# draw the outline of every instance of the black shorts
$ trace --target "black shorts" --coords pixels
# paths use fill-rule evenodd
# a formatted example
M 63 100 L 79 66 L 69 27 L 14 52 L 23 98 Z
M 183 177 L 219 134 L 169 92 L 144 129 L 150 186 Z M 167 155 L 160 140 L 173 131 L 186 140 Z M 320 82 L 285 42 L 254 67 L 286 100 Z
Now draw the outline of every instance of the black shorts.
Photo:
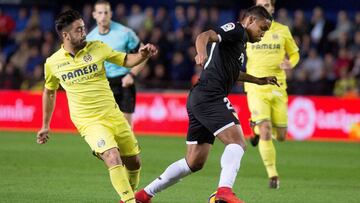
M 197 90 L 192 90 L 189 94 L 187 101 L 187 109 L 189 120 L 189 126 L 187 136 L 187 144 L 200 144 L 205 143 L 214 144 L 215 136 L 227 128 L 239 124 L 239 122 L 236 113 L 227 97 L 223 95 L 213 95 Z
M 126 76 L 124 75 L 125 76 L 120 76 L 112 78 L 108 78 L 108 80 L 116 101 L 121 111 L 125 113 L 134 113 L 135 109 L 136 95 L 136 90 L 135 85 L 132 85 L 126 88 L 122 87 L 122 78 Z

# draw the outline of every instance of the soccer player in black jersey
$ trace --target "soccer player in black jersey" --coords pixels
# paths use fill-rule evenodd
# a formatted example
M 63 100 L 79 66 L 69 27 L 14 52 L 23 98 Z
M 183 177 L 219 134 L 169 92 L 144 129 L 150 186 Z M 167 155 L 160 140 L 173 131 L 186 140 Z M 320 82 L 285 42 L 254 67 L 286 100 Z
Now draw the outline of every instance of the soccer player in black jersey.
M 246 10 L 245 14 L 241 22 L 231 22 L 224 25 L 219 28 L 209 30 L 198 35 L 195 43 L 197 52 L 195 59 L 197 64 L 203 65 L 204 69 L 197 84 L 190 91 L 187 102 L 187 108 L 189 119 L 189 125 L 187 137 L 187 152 L 185 158 L 179 160 L 170 165 L 160 176 L 135 195 L 137 202 L 144 203 L 149 203 L 155 194 L 168 187 L 174 184 L 186 176 L 201 169 L 206 161 L 212 145 L 216 137 L 225 144 L 225 148 L 221 158 L 221 174 L 216 196 L 216 202 L 239 203 L 243 202 L 232 193 L 232 187 L 235 181 L 242 157 L 246 146 L 243 133 L 236 114 L 227 96 L 237 81 L 244 81 L 264 85 L 269 84 L 278 86 L 276 77 L 268 77 L 258 78 L 247 74 L 241 71 L 244 65 L 245 59 L 246 42 L 258 42 L 264 34 L 270 27 L 272 18 L 270 14 L 261 6 L 255 6 Z M 208 43 L 211 43 L 211 47 L 207 50 Z

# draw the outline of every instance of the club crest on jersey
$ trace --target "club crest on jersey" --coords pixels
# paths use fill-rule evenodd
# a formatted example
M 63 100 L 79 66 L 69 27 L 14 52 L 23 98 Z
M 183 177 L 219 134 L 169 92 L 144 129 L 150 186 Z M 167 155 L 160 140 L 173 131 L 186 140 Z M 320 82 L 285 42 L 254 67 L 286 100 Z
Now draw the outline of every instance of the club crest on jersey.
M 105 145 L 105 141 L 102 139 L 101 139 L 97 142 L 97 146 L 100 148 L 104 147 Z
M 279 35 L 275 33 L 273 35 L 272 33 L 272 38 L 275 40 L 279 39 Z
M 92 56 L 90 54 L 86 54 L 83 58 L 84 61 L 86 62 L 90 62 L 92 60 Z
M 233 23 L 228 23 L 222 26 L 220 27 L 226 32 L 227 32 L 234 29 L 235 28 L 235 24 Z

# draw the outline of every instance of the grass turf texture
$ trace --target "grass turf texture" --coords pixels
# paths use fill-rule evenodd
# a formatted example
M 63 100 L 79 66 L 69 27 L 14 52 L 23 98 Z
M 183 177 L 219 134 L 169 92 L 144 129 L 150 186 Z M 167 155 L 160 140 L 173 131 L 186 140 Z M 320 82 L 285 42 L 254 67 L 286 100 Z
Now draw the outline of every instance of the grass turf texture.
M 102 162 L 91 155 L 89 148 L 81 136 L 52 134 L 50 141 L 46 144 L 41 146 L 35 143 L 35 134 L 29 133 L 0 132 L 0 203 L 30 202 L 43 203 L 53 202 L 82 203 L 114 203 L 120 201 L 112 187 L 105 167 Z M 342 202 L 351 203 L 359 202 L 360 196 L 360 143 L 308 142 L 286 142 L 284 143 L 275 143 L 278 155 L 278 169 L 281 175 L 281 190 L 271 190 L 267 188 L 268 181 L 257 149 L 249 145 L 241 164 L 241 168 L 234 189 L 237 195 L 248 203 L 275 203 L 302 202 L 321 203 Z M 205 168 L 201 171 L 186 178 L 181 182 L 156 196 L 153 203 L 206 203 L 209 195 L 216 190 L 220 168 L 219 163 L 223 147 L 221 143 L 216 141 Z M 162 173 L 168 165 L 184 156 L 185 146 L 183 138 L 156 137 L 142 136 L 138 137 L 142 149 L 142 158 L 143 164 L 140 187 L 144 186 Z

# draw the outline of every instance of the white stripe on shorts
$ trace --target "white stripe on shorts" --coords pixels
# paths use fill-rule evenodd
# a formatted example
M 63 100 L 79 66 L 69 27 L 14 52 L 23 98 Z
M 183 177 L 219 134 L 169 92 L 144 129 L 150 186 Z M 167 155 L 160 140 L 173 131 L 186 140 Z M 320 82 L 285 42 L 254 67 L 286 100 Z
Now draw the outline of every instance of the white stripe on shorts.
M 198 141 L 186 141 L 186 144 L 190 145 L 197 144 L 198 144 Z
M 230 123 L 226 125 L 214 132 L 214 136 L 216 136 L 221 132 L 226 129 L 236 124 L 233 122 Z

